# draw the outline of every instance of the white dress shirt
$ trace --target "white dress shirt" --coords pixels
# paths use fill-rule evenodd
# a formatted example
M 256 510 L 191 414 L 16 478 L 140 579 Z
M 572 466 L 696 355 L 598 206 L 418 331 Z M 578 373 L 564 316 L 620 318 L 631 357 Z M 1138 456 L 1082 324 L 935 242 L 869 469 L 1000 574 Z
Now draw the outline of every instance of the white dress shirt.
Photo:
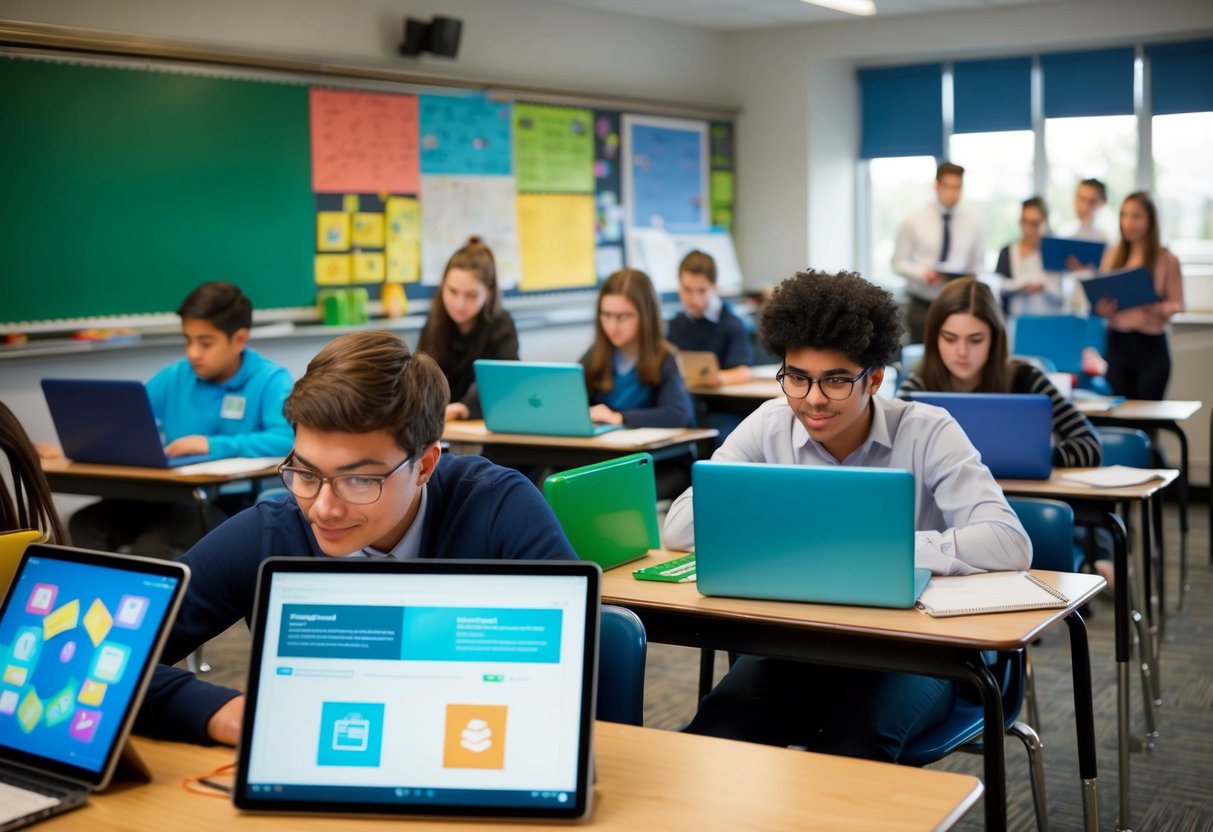
M 1088 225 L 1084 224 L 1077 220 L 1073 220 L 1063 225 L 1059 230 L 1057 236 L 1063 238 L 1104 243 L 1108 243 L 1108 234 L 1094 222 Z
M 1075 289 L 1074 280 L 1063 273 L 1044 270 L 1041 252 L 1039 248 L 1025 255 L 1021 255 L 1019 243 L 1011 243 L 1008 247 L 1011 278 L 1002 280 L 1000 287 L 1003 294 L 1009 296 L 1009 313 L 1014 317 L 1025 315 L 1056 315 L 1067 314 L 1071 309 L 1071 296 Z M 1023 291 L 1028 285 L 1037 284 L 1043 286 L 1041 290 L 1030 294 Z
M 869 435 L 861 446 L 840 463 L 812 437 L 783 398 L 767 401 L 737 427 L 713 455 L 713 460 L 823 466 L 838 465 L 903 469 L 914 474 L 916 515 L 915 566 L 930 569 L 933 574 L 954 575 L 1029 568 L 1032 552 L 1030 540 L 992 475 L 959 425 L 945 410 L 930 405 L 872 397 L 871 402 L 873 417 Z M 663 529 L 663 544 L 671 550 L 694 549 L 693 496 L 690 488 L 673 502 Z M 873 523 L 880 522 L 881 506 L 871 506 Z M 812 514 L 812 496 L 805 496 L 805 512 Z M 759 522 L 762 518 L 738 518 L 738 522 Z
M 926 205 L 905 219 L 898 231 L 892 262 L 894 271 L 907 279 L 907 290 L 910 295 L 928 302 L 932 301 L 942 288 L 944 281 L 928 284 L 924 277 L 929 270 L 959 274 L 979 274 L 983 267 L 984 254 L 980 224 L 975 216 L 954 206 L 949 210 L 937 201 Z M 941 261 L 943 238 L 943 216 L 950 212 L 948 257 Z

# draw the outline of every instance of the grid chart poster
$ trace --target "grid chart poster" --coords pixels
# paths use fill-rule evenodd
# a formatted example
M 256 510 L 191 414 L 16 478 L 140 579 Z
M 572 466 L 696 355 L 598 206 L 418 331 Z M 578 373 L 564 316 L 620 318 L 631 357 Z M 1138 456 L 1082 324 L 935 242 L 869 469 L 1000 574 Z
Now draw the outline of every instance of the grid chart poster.
M 709 229 L 709 185 L 708 124 L 702 121 L 625 115 L 623 120 L 624 132 L 623 189 L 625 198 L 627 225 L 634 229 L 660 229 L 671 233 L 704 232 Z

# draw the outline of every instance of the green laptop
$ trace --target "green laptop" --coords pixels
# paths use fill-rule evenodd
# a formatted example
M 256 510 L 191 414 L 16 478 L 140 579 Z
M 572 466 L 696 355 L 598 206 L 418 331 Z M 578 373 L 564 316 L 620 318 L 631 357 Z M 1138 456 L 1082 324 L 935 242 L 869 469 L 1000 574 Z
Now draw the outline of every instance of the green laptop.
M 545 479 L 543 491 L 579 558 L 595 562 L 604 570 L 641 558 L 660 544 L 656 506 L 656 489 L 652 457 L 646 453 L 638 453 L 554 474 Z

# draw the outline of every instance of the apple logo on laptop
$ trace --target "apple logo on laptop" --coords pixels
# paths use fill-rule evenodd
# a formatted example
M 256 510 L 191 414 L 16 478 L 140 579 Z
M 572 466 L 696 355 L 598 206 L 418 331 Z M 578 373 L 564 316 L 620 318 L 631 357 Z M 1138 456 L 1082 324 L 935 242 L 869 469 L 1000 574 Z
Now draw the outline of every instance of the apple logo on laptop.
M 528 398 L 528 402 L 532 408 L 540 409 L 543 405 L 543 401 L 541 397 L 537 394 L 533 394 Z

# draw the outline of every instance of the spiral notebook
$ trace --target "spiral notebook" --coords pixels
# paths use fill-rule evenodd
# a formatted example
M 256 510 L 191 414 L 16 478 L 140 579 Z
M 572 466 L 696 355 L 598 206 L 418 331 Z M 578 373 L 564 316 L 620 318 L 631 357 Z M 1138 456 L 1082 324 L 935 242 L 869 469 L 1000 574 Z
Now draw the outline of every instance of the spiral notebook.
M 944 617 L 1037 609 L 1064 608 L 1071 602 L 1064 594 L 1026 571 L 985 573 L 975 575 L 944 577 L 932 576 L 917 603 L 917 607 L 933 617 Z

